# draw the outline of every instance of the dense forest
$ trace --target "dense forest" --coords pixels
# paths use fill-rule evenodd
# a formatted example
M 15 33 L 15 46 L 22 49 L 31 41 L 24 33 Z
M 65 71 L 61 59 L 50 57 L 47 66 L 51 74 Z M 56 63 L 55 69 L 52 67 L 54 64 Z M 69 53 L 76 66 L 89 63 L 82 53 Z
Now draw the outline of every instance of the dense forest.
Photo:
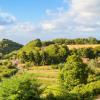
M 96 40 L 98 39 L 91 37 L 89 38 L 65 39 L 60 38 L 49 41 L 42 41 L 39 39 L 33 40 L 23 46 L 23 45 L 17 43 L 7 39 L 3 39 L 0 43 L 0 54 L 2 55 L 0 58 L 0 100 L 95 100 L 96 97 L 100 95 L 100 40 Z M 91 47 L 77 48 L 69 48 L 68 45 L 76 45 L 74 46 L 83 45 L 91 45 Z M 94 48 L 93 45 L 97 45 Z M 47 75 L 47 78 L 45 78 L 45 75 Z M 48 78 L 49 82 L 46 81 Z M 53 81 L 51 81 L 52 79 L 53 77 Z

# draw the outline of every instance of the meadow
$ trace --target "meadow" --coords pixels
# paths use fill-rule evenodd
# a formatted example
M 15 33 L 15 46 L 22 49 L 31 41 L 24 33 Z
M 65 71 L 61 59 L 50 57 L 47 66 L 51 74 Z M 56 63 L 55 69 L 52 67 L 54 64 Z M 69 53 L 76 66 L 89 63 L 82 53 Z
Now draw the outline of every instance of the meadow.
M 95 48 L 100 46 L 100 44 L 84 44 L 86 45 L 80 44 L 81 45 L 76 44 L 78 45 L 67 45 L 69 49 L 73 49 L 86 48 Z

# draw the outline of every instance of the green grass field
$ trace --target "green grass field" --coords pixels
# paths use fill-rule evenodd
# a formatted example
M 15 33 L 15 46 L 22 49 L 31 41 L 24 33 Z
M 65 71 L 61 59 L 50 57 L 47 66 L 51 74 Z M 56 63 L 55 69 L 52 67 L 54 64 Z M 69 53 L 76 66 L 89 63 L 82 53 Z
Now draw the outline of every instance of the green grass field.
M 55 85 L 58 83 L 58 70 L 54 69 L 51 69 L 50 66 L 39 66 L 41 67 L 37 66 L 36 67 L 32 67 L 32 68 L 28 70 L 28 72 L 34 74 L 34 75 L 36 78 L 37 79 L 43 84 L 48 86 Z
M 58 77 L 59 70 L 50 68 L 50 66 L 36 66 L 34 67 L 33 67 L 27 70 L 27 72 L 33 74 L 34 77 L 45 87 L 46 87 L 44 93 L 46 96 L 46 93 L 53 91 L 51 92 L 56 95 L 60 93 L 58 89 L 59 89 L 58 86 L 59 88 Z

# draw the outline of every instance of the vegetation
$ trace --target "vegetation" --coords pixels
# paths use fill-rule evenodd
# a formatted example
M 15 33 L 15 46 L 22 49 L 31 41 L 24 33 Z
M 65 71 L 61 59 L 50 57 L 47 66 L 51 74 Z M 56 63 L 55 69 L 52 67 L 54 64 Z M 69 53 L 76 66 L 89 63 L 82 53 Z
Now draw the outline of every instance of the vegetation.
M 14 66 L 11 62 L 7 61 L 4 61 L 0 62 L 0 77 L 1 79 L 6 78 L 8 78 L 16 74 L 18 70 L 15 65 Z
M 40 84 L 33 78 L 31 76 L 31 79 L 29 74 L 27 74 L 23 73 L 25 74 L 20 77 L 19 76 L 15 76 L 10 79 L 6 80 L 2 83 L 0 83 L 0 100 L 31 100 L 29 99 L 34 100 L 40 100 L 40 94 L 42 93 L 42 89 L 40 88 Z
M 0 55 L 1 57 L 6 54 L 11 53 L 13 51 L 20 49 L 23 45 L 17 43 L 7 39 L 2 39 L 4 40 L 0 41 Z
M 0 63 L 0 100 L 52 100 L 94 100 L 94 98 L 100 94 L 100 46 L 95 47 L 77 48 L 72 48 L 71 50 L 67 44 L 93 44 L 98 44 L 99 46 L 100 41 L 94 38 L 83 39 L 77 38 L 79 39 L 55 39 L 51 41 L 42 41 L 39 39 L 33 40 L 24 46 L 20 45 L 18 49 L 18 44 L 12 42 L 12 41 L 3 39 L 3 43 L 7 44 L 8 42 L 8 45 L 2 46 L 0 47 L 1 53 L 5 55 L 3 56 L 1 54 Z
M 67 59 L 67 61 L 64 67 L 61 71 L 61 76 L 60 74 L 61 81 L 61 85 L 62 83 L 64 87 L 65 84 L 65 87 L 69 90 L 76 86 L 80 84 L 86 84 L 87 83 L 88 71 L 87 67 L 86 66 L 82 61 L 77 55 L 71 55 L 73 56 L 69 56 Z
M 95 38 L 91 37 L 87 38 L 81 38 L 71 39 L 61 38 L 55 39 L 51 41 L 44 41 L 43 44 L 44 46 L 48 46 L 48 45 L 57 43 L 58 44 L 65 44 L 69 45 L 76 44 L 100 44 L 100 41 Z
M 37 47 L 33 47 L 35 48 L 33 49 L 29 47 L 28 47 L 29 45 L 27 47 L 27 45 L 24 47 L 19 51 L 19 55 L 18 55 L 22 62 L 29 62 L 30 61 L 34 63 L 34 65 L 47 65 L 60 63 L 65 61 L 66 59 L 66 58 L 70 52 L 69 51 L 68 47 L 64 45 L 59 45 L 53 44 L 55 45 L 50 45 L 44 48 L 38 48 L 37 50 Z M 30 48 L 31 49 L 27 49 L 29 50 L 25 49 L 26 48 Z M 22 50 L 24 49 L 24 51 Z

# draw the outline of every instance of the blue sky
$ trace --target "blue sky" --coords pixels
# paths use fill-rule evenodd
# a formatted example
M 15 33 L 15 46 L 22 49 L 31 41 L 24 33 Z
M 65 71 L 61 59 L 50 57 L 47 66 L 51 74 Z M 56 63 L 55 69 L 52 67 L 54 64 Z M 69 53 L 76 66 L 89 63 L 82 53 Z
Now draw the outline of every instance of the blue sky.
M 11 39 L 13 40 L 24 44 L 33 39 L 38 38 L 45 40 L 56 38 L 61 38 L 59 37 L 66 38 L 88 37 L 95 37 L 99 39 L 100 39 L 100 9 L 99 4 L 100 6 L 100 0 L 0 0 L 0 39 L 5 38 Z
M 0 0 L 0 6 L 3 11 L 6 11 L 13 14 L 15 16 L 20 20 L 25 21 L 35 21 L 33 22 L 40 20 L 43 16 L 44 18 L 45 12 L 45 10 L 48 9 L 55 10 L 56 8 L 61 6 L 62 8 L 62 6 L 66 7 L 64 3 L 63 4 L 62 0 L 8 0 L 10 1 L 6 0 Z

